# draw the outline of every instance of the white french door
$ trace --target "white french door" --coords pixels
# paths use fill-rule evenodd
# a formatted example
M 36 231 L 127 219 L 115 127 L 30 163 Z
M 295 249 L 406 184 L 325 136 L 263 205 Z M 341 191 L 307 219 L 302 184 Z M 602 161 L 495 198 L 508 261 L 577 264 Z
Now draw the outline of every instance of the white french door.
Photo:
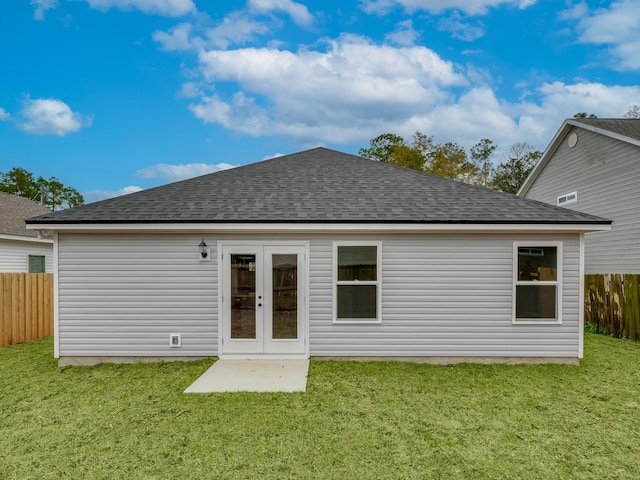
M 306 299 L 306 245 L 259 245 L 243 244 L 229 245 L 223 244 L 222 249 L 222 295 L 221 354 L 239 356 L 268 355 L 273 356 L 302 355 L 306 353 L 307 318 Z

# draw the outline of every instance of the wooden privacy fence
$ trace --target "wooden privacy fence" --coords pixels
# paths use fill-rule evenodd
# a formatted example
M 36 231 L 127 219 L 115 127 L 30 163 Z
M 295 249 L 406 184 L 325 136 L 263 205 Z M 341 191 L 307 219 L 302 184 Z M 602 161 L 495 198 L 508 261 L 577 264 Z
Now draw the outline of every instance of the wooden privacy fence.
M 53 275 L 49 273 L 0 273 L 0 347 L 53 335 Z
M 629 338 L 636 341 L 640 341 L 640 275 L 634 274 L 591 274 L 585 276 L 585 322 L 589 322 L 597 326 L 599 331 Z

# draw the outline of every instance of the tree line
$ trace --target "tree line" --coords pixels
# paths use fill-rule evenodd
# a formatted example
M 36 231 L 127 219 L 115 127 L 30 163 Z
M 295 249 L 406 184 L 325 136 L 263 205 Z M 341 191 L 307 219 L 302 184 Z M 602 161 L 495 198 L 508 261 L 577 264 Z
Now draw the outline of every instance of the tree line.
M 28 198 L 52 210 L 59 210 L 84 204 L 84 198 L 76 189 L 66 186 L 55 177 L 48 178 L 48 180 L 40 176 L 36 178 L 33 173 L 19 167 L 16 167 L 5 173 L 0 172 L 0 191 Z
M 371 140 L 369 148 L 361 148 L 358 153 L 364 157 L 430 174 L 515 194 L 523 183 L 541 156 L 541 152 L 524 142 L 516 142 L 505 152 L 503 161 L 495 168 L 491 159 L 498 146 L 491 140 L 486 138 L 482 139 L 467 151 L 461 146 L 453 142 L 438 143 L 431 137 L 417 130 L 410 142 L 398 134 L 384 133 Z

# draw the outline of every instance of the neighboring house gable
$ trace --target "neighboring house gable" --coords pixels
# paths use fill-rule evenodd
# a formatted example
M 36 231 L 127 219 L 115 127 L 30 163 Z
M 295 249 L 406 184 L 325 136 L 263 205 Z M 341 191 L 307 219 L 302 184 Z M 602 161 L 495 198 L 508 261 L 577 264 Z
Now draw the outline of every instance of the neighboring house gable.
M 586 234 L 585 240 L 585 273 L 640 273 L 640 119 L 574 119 L 566 120 L 519 192 L 520 196 L 608 218 L 614 221 L 611 231 Z
M 50 210 L 26 198 L 18 196 L 0 192 L 0 272 L 31 272 L 46 271 L 51 272 L 53 268 L 53 243 L 50 232 L 39 230 L 26 230 L 25 219 L 50 212 Z

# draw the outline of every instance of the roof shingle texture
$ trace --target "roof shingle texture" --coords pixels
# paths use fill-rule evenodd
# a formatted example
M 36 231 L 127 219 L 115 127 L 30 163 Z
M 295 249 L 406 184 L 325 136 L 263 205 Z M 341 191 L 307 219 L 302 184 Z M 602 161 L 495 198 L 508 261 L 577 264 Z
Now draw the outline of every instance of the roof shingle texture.
M 0 234 L 7 235 L 29 237 L 37 238 L 43 236 L 41 232 L 26 229 L 25 219 L 38 215 L 51 212 L 50 210 L 27 198 L 0 192 Z
M 581 123 L 612 132 L 621 135 L 637 140 L 640 140 L 640 119 L 616 118 L 571 118 L 572 121 Z
M 110 223 L 574 223 L 610 223 L 608 220 L 495 191 L 429 175 L 325 148 L 317 148 L 206 175 L 95 203 L 53 213 L 30 219 L 28 223 L 57 224 Z

